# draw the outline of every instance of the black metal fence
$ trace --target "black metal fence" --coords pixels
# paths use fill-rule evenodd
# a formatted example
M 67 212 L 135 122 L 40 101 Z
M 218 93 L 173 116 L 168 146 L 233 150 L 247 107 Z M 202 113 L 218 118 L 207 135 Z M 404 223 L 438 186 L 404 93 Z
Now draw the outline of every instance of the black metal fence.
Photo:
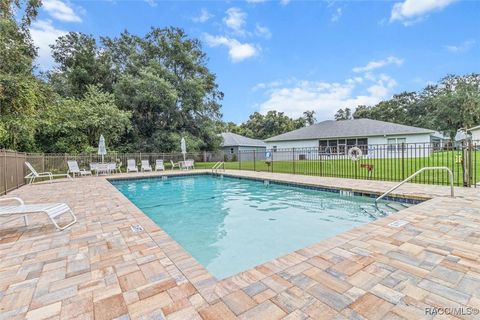
M 0 150 L 0 195 L 5 194 L 10 191 L 24 185 L 25 183 L 24 177 L 25 175 L 24 163 L 26 158 L 26 154 L 24 153 L 8 150 Z
M 403 143 L 397 144 L 345 146 L 341 148 L 298 148 L 267 150 L 263 152 L 255 151 L 240 151 L 235 160 L 226 163 L 226 168 L 231 169 L 262 171 L 332 177 L 394 181 L 401 181 L 423 167 L 447 167 L 453 172 L 455 186 L 476 186 L 480 179 L 480 144 L 477 140 L 457 144 L 445 143 Z M 447 171 L 427 171 L 414 178 L 411 182 L 430 184 L 449 184 Z

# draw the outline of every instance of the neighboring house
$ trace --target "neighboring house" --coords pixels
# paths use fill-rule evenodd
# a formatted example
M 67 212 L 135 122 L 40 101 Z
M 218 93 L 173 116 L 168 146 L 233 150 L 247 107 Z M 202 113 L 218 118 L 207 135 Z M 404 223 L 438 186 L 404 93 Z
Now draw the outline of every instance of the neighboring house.
M 250 138 L 229 132 L 219 134 L 223 139 L 223 143 L 221 144 L 226 160 L 235 160 L 235 161 L 239 159 L 244 160 L 253 160 L 254 157 L 259 160 L 265 159 L 266 143 L 260 140 Z
M 471 137 L 472 141 L 476 142 L 480 141 L 480 125 L 479 125 L 472 128 L 468 129 L 468 131 L 471 135 Z
M 357 146 L 362 150 L 364 155 L 371 157 L 397 157 L 401 153 L 406 157 L 423 157 L 429 155 L 442 138 L 433 130 L 368 119 L 354 119 L 337 121 L 331 120 L 325 121 L 266 139 L 267 149 L 272 150 L 274 159 L 280 159 L 278 152 L 282 149 L 296 149 L 293 154 L 283 151 L 281 158 L 292 159 L 317 159 L 319 155 L 330 156 L 346 155 L 351 147 Z M 406 149 L 405 144 L 412 144 Z

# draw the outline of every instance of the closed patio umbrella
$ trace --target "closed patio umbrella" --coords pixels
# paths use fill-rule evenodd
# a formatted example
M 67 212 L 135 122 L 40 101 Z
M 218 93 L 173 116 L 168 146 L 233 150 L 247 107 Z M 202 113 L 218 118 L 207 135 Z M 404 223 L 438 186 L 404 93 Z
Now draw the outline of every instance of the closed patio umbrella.
M 106 155 L 107 154 L 105 140 L 103 136 L 104 135 L 101 135 L 99 141 L 98 150 L 98 154 L 102 156 L 102 163 L 104 163 L 104 155 Z
M 181 151 L 183 155 L 184 161 L 186 160 L 186 142 L 184 138 L 185 137 L 182 137 L 181 142 Z

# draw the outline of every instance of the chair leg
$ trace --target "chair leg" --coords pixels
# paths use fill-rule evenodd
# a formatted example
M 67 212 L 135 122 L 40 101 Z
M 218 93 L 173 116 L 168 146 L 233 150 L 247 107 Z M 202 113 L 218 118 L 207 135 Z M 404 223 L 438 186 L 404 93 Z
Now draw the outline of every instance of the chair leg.
M 77 222 L 77 219 L 72 210 L 68 210 L 68 211 L 64 213 L 68 213 L 67 212 L 72 216 L 73 220 L 73 221 L 62 227 L 60 227 L 57 223 L 54 218 L 49 217 L 52 222 L 56 228 L 60 231 L 62 231 Z

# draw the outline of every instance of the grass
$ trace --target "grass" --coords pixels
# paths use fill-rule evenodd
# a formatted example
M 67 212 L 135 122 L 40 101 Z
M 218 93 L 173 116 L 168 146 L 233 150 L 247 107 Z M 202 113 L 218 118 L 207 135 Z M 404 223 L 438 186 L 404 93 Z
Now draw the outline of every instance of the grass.
M 364 179 L 395 181 L 400 181 L 412 174 L 419 169 L 428 166 L 445 166 L 451 169 L 454 174 L 454 183 L 459 186 L 463 185 L 463 173 L 462 164 L 460 159 L 461 153 L 454 151 L 446 151 L 442 152 L 437 152 L 428 157 L 415 158 L 373 159 L 364 159 L 357 161 L 353 161 L 349 159 L 315 160 L 275 161 L 269 165 L 264 161 L 259 161 L 225 162 L 225 169 L 235 169 L 276 172 L 332 177 Z M 433 184 L 448 184 L 448 175 L 446 171 L 427 171 L 414 178 L 413 182 Z M 480 151 L 472 152 L 472 182 L 476 183 L 480 181 Z M 204 162 L 202 163 L 196 163 L 196 168 L 204 168 L 209 169 L 216 163 L 212 162 Z M 365 165 L 372 165 L 373 168 L 370 174 Z

